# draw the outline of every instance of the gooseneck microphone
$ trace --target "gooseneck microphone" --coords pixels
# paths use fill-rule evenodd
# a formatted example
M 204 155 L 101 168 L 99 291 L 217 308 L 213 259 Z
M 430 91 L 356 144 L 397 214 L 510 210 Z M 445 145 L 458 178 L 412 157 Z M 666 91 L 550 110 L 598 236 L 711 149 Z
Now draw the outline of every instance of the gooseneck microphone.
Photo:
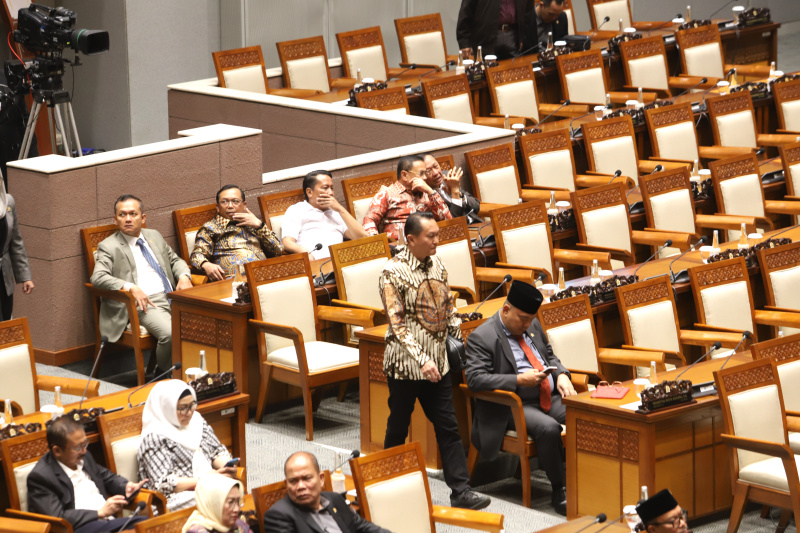
M 702 95 L 702 109 L 705 110 L 707 109 L 706 98 L 707 94 L 716 87 L 718 86 L 718 84 L 714 84 L 705 91 Z M 724 74 L 720 81 L 728 78 L 728 77 L 736 70 L 732 68 Z
M 680 19 L 682 14 L 678 13 L 673 19 L 668 20 L 657 26 L 649 29 L 648 32 L 648 37 L 650 37 L 652 32 L 652 31 L 660 29 L 672 23 L 674 19 Z
M 574 117 L 570 122 L 569 124 L 569 128 L 570 138 L 574 138 L 577 134 L 577 130 L 573 130 L 572 125 L 575 121 L 583 118 L 595 113 L 594 109 L 591 111 L 578 117 Z
M 674 243 L 671 239 L 667 239 L 664 244 L 657 249 L 655 253 L 654 253 L 644 262 L 639 265 L 634 271 L 633 275 L 635 277 L 640 268 L 641 268 L 655 257 L 665 248 L 670 246 Z
M 356 449 L 354 449 L 344 461 L 330 470 L 333 472 L 337 470 L 342 467 L 345 463 L 349 462 L 351 459 L 356 458 L 360 456 L 360 451 Z
M 489 299 L 501 288 L 507 283 L 512 280 L 512 276 L 510 274 L 506 274 L 504 277 L 502 282 L 488 295 L 474 311 L 476 313 L 485 302 Z
M 127 527 L 130 523 L 132 519 L 136 516 L 144 509 L 146 505 L 144 501 L 140 501 L 136 508 L 131 515 L 123 525 L 120 529 L 116 530 L 118 533 L 126 530 Z
M 417 68 L 417 64 L 416 63 L 412 63 L 409 67 L 405 69 L 396 75 L 386 80 L 386 83 L 399 79 L 403 74 L 411 70 L 415 70 Z
M 701 85 L 706 83 L 708 82 L 708 78 L 707 77 L 703 77 L 698 83 L 685 90 L 676 96 L 672 98 L 673 103 L 675 99 L 687 93 Z
M 570 100 L 566 99 L 562 105 L 561 105 L 555 110 L 542 120 L 537 123 L 537 127 L 555 114 L 564 107 L 570 104 Z
M 676 382 L 680 377 L 694 366 L 703 360 L 716 350 L 718 350 L 721 346 L 721 341 L 715 341 L 712 346 L 711 349 L 698 359 L 689 365 L 683 370 L 674 378 Z
M 613 176 L 610 181 L 606 184 L 609 185 L 616 179 L 620 176 L 621 176 L 622 172 L 620 169 L 617 169 L 613 175 Z
M 444 65 L 437 67 L 426 72 L 419 76 L 418 81 L 418 86 L 414 89 L 421 92 L 421 81 L 422 77 L 432 73 L 438 72 L 448 67 L 456 64 L 455 60 L 450 60 Z
M 308 253 L 312 253 L 319 250 L 323 247 L 322 243 L 317 243 L 313 249 Z
M 516 58 L 521 57 L 531 52 L 540 48 L 541 48 L 541 45 L 538 41 L 535 45 L 515 55 L 512 59 L 512 65 L 516 59 Z
M 176 362 L 171 368 L 158 375 L 154 377 L 143 385 L 139 387 L 130 393 L 128 397 L 128 407 L 131 408 L 132 406 L 130 400 L 133 395 L 137 392 L 141 390 L 148 385 L 156 381 L 174 371 L 182 368 L 182 362 Z
M 731 353 L 726 358 L 726 359 L 722 365 L 719 370 L 722 370 L 728 362 L 732 356 L 744 342 L 746 340 L 751 338 L 752 334 L 749 330 L 745 330 L 742 335 L 742 338 L 738 344 L 734 348 Z
M 594 525 L 600 523 L 604 523 L 607 519 L 607 517 L 605 513 L 601 513 L 596 516 L 592 522 L 581 528 L 574 533 L 580 533 L 586 529 L 593 526 Z
M 800 223 L 799 225 L 790 226 L 769 237 L 767 240 L 775 239 L 777 236 L 782 234 L 790 230 L 800 227 Z
M 679 277 L 681 282 L 686 281 L 685 276 L 688 279 L 687 273 L 689 272 L 685 269 L 676 274 L 672 271 L 672 266 L 675 262 L 681 258 L 689 252 L 694 250 L 698 246 L 706 242 L 707 240 L 706 236 L 701 236 L 697 243 L 693 244 L 692 246 L 670 262 L 669 266 L 670 280 L 672 284 L 679 282 Z
M 615 523 L 625 516 L 624 513 L 623 513 L 612 521 L 597 530 L 595 533 L 599 533 L 601 532 Z
M 102 335 L 100 345 L 91 371 L 87 380 L 86 385 L 81 398 L 78 409 L 80 410 L 82 406 L 82 402 L 84 401 L 88 387 L 96 370 L 98 364 L 100 359 L 101 354 L 108 340 L 108 336 Z
M 590 34 L 589 38 L 586 42 L 585 48 L 584 51 L 589 49 L 591 46 L 591 42 L 593 37 L 599 32 L 603 25 L 604 25 L 610 21 L 610 16 L 605 16 L 602 22 L 598 26 L 596 30 Z
M 329 259 L 321 264 L 319 270 L 319 276 L 317 280 L 316 281 L 317 286 L 321 286 L 325 285 L 325 276 L 323 273 L 323 267 L 330 262 L 333 260 L 329 258 Z

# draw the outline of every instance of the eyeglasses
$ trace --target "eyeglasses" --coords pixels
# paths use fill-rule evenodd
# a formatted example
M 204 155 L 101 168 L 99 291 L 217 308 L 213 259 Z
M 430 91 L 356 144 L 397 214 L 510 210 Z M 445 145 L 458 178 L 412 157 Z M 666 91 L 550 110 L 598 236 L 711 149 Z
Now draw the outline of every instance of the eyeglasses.
M 435 172 L 436 171 L 440 171 L 441 169 L 440 165 L 438 164 L 439 163 L 435 164 L 431 167 L 425 170 L 425 175 L 428 177 L 432 176 Z
M 604 387 L 610 387 L 608 386 L 615 387 L 622 386 L 622 383 L 619 381 L 615 381 L 610 384 L 606 381 L 600 381 L 597 386 L 597 388 Z
M 672 528 L 676 529 L 680 526 L 680 522 L 688 523 L 688 514 L 687 510 L 682 510 L 679 515 L 671 519 L 668 519 L 663 522 L 651 523 L 649 524 L 657 526 L 662 525 L 671 525 Z
M 178 406 L 176 411 L 180 414 L 184 415 L 189 413 L 190 412 L 195 410 L 197 406 L 197 402 L 193 400 L 193 402 L 187 405 L 183 406 Z
M 89 445 L 89 441 L 88 439 L 81 444 L 74 446 L 69 447 L 69 449 L 77 453 L 79 453 L 87 450 Z
M 225 507 L 231 508 L 236 507 L 242 508 L 243 506 L 244 500 L 239 498 L 227 498 L 224 503 Z
M 225 206 L 231 204 L 229 205 L 237 206 L 241 204 L 243 200 L 237 199 L 221 199 L 219 202 L 220 205 Z

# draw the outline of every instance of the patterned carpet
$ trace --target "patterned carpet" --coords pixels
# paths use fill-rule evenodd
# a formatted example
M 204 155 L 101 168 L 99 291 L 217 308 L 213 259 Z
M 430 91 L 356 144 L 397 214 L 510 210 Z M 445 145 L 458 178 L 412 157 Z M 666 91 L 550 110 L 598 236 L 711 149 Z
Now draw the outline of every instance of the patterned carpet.
M 359 447 L 360 434 L 358 394 L 350 392 L 343 402 L 337 402 L 335 397 L 324 398 L 314 417 L 314 442 L 306 442 L 302 405 L 296 405 L 265 415 L 265 423 L 249 422 L 246 427 L 248 486 L 255 487 L 283 480 L 283 461 L 294 451 L 309 451 L 317 456 L 322 468 L 333 468 L 337 452 L 348 452 Z M 485 510 L 505 514 L 505 531 L 512 533 L 521 533 L 537 531 L 563 522 L 563 517 L 555 514 L 550 506 L 550 488 L 542 471 L 536 470 L 532 479 L 532 509 L 521 507 L 521 481 L 513 478 L 514 458 L 484 467 L 484 472 L 488 470 L 507 472 L 509 478 L 473 487 L 477 490 L 492 497 L 492 504 Z M 759 508 L 755 506 L 748 512 L 738 532 L 743 533 L 771 533 L 776 530 L 773 521 L 759 518 Z M 440 471 L 429 471 L 429 475 L 433 504 L 449 505 L 449 490 L 444 482 Z M 695 533 L 721 533 L 726 530 L 728 523 L 727 516 L 715 520 L 691 525 Z M 62 368 L 37 364 L 37 372 L 43 375 L 80 378 L 86 375 Z M 103 381 L 100 388 L 101 394 L 117 391 L 124 387 Z M 436 532 L 443 533 L 467 531 L 461 528 L 440 525 Z M 52 403 L 52 393 L 40 392 L 41 404 Z M 64 404 L 79 399 L 65 395 Z M 794 521 L 786 533 L 796 533 Z M 476 470 L 476 479 L 482 474 L 481 470 Z

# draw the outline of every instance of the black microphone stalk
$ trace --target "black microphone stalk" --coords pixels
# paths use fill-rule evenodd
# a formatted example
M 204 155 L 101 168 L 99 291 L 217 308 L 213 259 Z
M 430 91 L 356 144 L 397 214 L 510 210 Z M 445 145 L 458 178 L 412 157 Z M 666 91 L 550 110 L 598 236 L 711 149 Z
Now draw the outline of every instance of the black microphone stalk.
M 328 259 L 328 260 L 324 262 L 320 265 L 319 272 L 319 277 L 317 283 L 318 286 L 323 286 L 325 283 L 325 277 L 322 271 L 323 267 L 330 262 L 331 262 L 332 259 Z
M 620 176 L 621 176 L 622 172 L 620 169 L 617 169 L 614 174 L 612 178 L 607 184 L 608 185 L 609 185 L 616 179 Z
M 396 75 L 387 80 L 386 79 L 386 83 L 399 79 L 401 75 L 411 70 L 413 70 L 417 68 L 417 64 L 413 62 L 410 66 Z
M 336 466 L 330 471 L 333 472 L 337 470 L 342 467 L 345 463 L 349 462 L 351 459 L 356 458 L 360 456 L 360 450 L 356 449 L 352 450 L 349 456 L 343 462 Z
M 100 345 L 91 371 L 81 398 L 78 409 L 80 410 L 82 406 L 82 402 L 84 401 L 88 387 L 95 372 L 100 359 L 101 354 L 104 347 L 108 340 L 108 336 L 102 335 Z
M 607 524 L 596 531 L 595 533 L 599 533 L 601 532 L 615 523 L 625 516 L 624 513 L 623 513 L 612 521 Z
M 748 329 L 743 332 L 742 338 L 738 344 L 734 348 L 730 355 L 727 356 L 726 359 L 722 365 L 719 370 L 722 370 L 728 362 L 733 354 L 735 354 L 738 349 L 744 342 L 746 340 L 751 338 L 752 334 Z
M 718 350 L 721 346 L 721 342 L 715 341 L 712 346 L 711 349 L 698 359 L 689 365 L 683 370 L 675 377 L 675 382 L 685 373 L 694 366 L 703 360 L 716 350 Z
M 130 400 L 133 395 L 137 392 L 141 390 L 148 385 L 154 382 L 174 371 L 182 368 L 182 362 L 176 362 L 171 368 L 158 375 L 154 377 L 143 385 L 139 387 L 130 393 L 128 397 L 128 407 L 131 408 L 132 406 Z
M 592 33 L 590 34 L 589 38 L 586 42 L 586 48 L 583 50 L 588 50 L 591 46 L 591 42 L 593 37 L 599 32 L 601 27 L 605 24 L 610 21 L 610 17 L 609 16 L 605 16 L 602 22 L 598 26 L 596 30 Z
M 576 120 L 581 119 L 585 117 L 595 113 L 594 109 L 591 111 L 578 117 L 574 117 L 570 122 L 569 124 L 569 128 L 570 138 L 574 138 L 576 136 L 577 132 L 578 131 L 573 131 L 572 125 Z
M 456 61 L 450 60 L 444 65 L 437 67 L 426 72 L 419 76 L 418 81 L 418 88 L 421 92 L 421 79 L 426 75 L 433 73 L 438 72 L 448 67 L 456 64 Z
M 673 241 L 671 239 L 667 239 L 663 245 L 659 247 L 655 253 L 650 256 L 647 260 L 639 265 L 634 271 L 633 276 L 635 277 L 639 269 L 643 267 L 647 263 L 659 254 L 663 249 L 672 245 Z
M 708 78 L 707 77 L 703 77 L 698 83 L 687 89 L 682 92 L 676 96 L 672 98 L 673 103 L 675 99 L 687 93 L 701 85 L 704 84 L 708 82 Z
M 140 501 L 135 510 L 123 525 L 120 529 L 117 530 L 117 533 L 124 531 L 130 523 L 132 519 L 140 513 L 144 509 L 146 505 L 144 501 Z
M 563 103 L 562 105 L 561 105 L 555 110 L 542 120 L 537 123 L 537 127 L 555 114 L 564 107 L 570 104 L 570 100 L 566 99 Z
M 678 13 L 673 19 L 669 20 L 668 20 L 657 26 L 648 30 L 648 37 L 650 37 L 652 32 L 652 31 L 663 28 L 664 27 L 672 23 L 674 19 L 680 19 L 682 14 Z
M 580 533 L 586 529 L 587 529 L 593 526 L 598 523 L 604 523 L 607 519 L 607 515 L 606 517 L 605 513 L 601 513 L 596 516 L 592 522 L 581 528 L 574 533 Z
M 672 265 L 686 254 L 691 251 L 692 251 L 698 246 L 706 242 L 707 240 L 705 236 L 701 236 L 697 243 L 693 244 L 692 246 L 670 262 L 669 266 L 670 280 L 673 284 L 677 282 L 678 278 L 681 273 L 675 274 L 672 269 Z
M 535 45 L 515 55 L 512 59 L 512 64 L 513 64 L 516 58 L 521 57 L 525 55 L 534 50 L 538 50 L 541 46 L 541 44 L 537 42 Z
M 502 282 L 491 292 L 487 298 L 482 301 L 480 305 L 474 310 L 475 314 L 485 302 L 489 299 L 501 288 L 507 283 L 512 280 L 512 276 L 510 274 L 506 274 Z

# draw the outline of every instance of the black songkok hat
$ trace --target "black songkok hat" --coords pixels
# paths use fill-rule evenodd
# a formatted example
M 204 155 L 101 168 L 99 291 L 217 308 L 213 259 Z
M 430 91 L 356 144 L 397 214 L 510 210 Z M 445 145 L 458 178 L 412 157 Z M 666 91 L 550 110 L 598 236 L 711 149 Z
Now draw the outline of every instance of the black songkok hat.
M 652 497 L 638 504 L 636 510 L 639 517 L 645 524 L 666 513 L 677 507 L 678 503 L 668 489 L 664 489 Z
M 543 300 L 542 294 L 534 286 L 521 281 L 513 280 L 507 299 L 509 303 L 524 313 L 532 314 L 536 314 Z

